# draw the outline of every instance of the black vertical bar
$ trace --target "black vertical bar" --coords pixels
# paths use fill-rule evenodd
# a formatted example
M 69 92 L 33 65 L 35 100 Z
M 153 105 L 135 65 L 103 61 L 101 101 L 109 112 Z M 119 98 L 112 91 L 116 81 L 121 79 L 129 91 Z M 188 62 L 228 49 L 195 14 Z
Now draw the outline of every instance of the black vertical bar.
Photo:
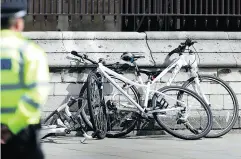
M 204 13 L 208 14 L 208 1 L 210 0 L 206 0 L 206 5 L 205 6 L 206 10 L 205 8 L 206 12 Z
M 168 13 L 168 0 L 166 0 L 165 3 L 165 13 Z
M 102 0 L 102 13 L 105 14 L 105 0 Z M 102 18 L 103 21 L 105 21 L 105 15 L 103 15 Z M 108 10 L 108 5 L 107 8 Z M 108 12 L 108 11 L 107 10 L 107 12 Z
M 145 0 L 141 1 L 143 2 L 143 13 L 146 13 L 145 2 Z
M 159 13 L 161 13 L 162 15 L 163 11 L 163 0 L 160 0 L 159 6 L 160 8 Z
M 64 0 L 62 0 L 61 7 L 61 13 L 64 13 Z
M 221 0 L 215 0 L 217 1 L 216 6 L 216 14 L 219 14 L 219 8 L 220 7 L 219 3 L 220 5 L 219 1 Z M 219 18 L 217 16 L 216 18 L 216 28 L 218 28 L 219 22 Z
M 115 0 L 114 1 L 114 21 L 116 24 L 117 20 L 117 15 L 116 17 L 117 11 L 116 12 L 117 7 L 116 9 L 116 3 L 119 1 Z
M 72 15 L 71 17 L 72 13 L 72 9 L 71 4 L 73 4 L 69 1 L 67 1 L 68 5 L 68 17 L 69 25 L 72 20 Z
M 47 12 L 47 1 L 49 0 L 45 0 L 44 3 L 44 14 L 48 13 Z
M 187 10 L 186 9 L 187 3 L 186 5 L 186 0 L 184 0 L 183 5 L 183 14 L 186 14 Z M 183 20 L 183 28 L 186 24 L 186 17 L 184 15 Z
M 149 0 L 148 8 L 149 12 L 150 15 L 151 13 L 151 0 Z
M 88 0 L 85 0 L 85 14 L 88 14 Z
M 208 0 L 206 0 L 205 5 L 205 14 L 208 14 Z M 208 21 L 207 17 L 205 17 L 205 18 L 205 26 L 207 29 Z
M 150 31 L 151 20 L 149 16 L 148 17 L 148 31 Z
M 94 0 L 92 0 L 91 3 L 91 14 L 94 14 Z
M 224 8 L 225 4 L 224 1 L 226 0 L 222 0 L 222 14 L 224 14 Z
M 32 1 L 32 9 L 34 15 L 35 12 L 35 1 Z
M 179 16 L 181 13 L 181 0 L 176 0 L 176 12 Z M 181 21 L 180 23 L 180 17 L 177 17 L 176 22 L 176 29 L 180 29 L 181 25 L 180 26 Z
M 75 14 L 76 14 L 75 11 L 76 13 L 76 8 L 75 10 L 76 6 L 76 0 L 72 0 L 74 1 L 72 4 L 72 12 L 70 13 Z
M 227 9 L 226 7 L 227 11 L 227 14 L 230 14 L 230 0 L 226 0 L 227 2 Z
M 105 11 L 105 0 L 102 0 L 102 12 L 104 15 Z
M 227 0 L 227 9 L 226 7 L 227 11 L 227 14 L 230 14 L 230 0 Z M 229 17 L 226 17 L 226 22 L 228 28 L 229 26 Z
M 173 9 L 174 5 L 173 4 L 173 0 L 171 0 L 170 4 L 170 8 L 171 12 L 170 10 L 171 14 L 173 14 L 174 7 Z
M 32 3 L 32 7 L 33 9 L 32 8 L 33 14 L 33 26 L 35 22 L 35 1 L 31 1 L 34 3 Z
M 240 15 L 241 14 L 240 9 L 241 11 L 240 7 L 241 9 L 240 5 L 241 6 L 240 0 L 237 0 L 237 7 L 238 5 L 237 10 L 237 14 Z M 240 25 L 241 21 L 239 16 L 237 19 L 237 25 L 239 29 L 240 27 Z
M 82 12 L 83 14 L 82 9 L 82 2 L 84 1 L 80 0 L 79 4 L 80 3 L 79 9 L 80 8 L 79 12 L 80 16 L 79 17 L 81 22 L 82 20 Z
M 192 3 L 191 5 L 192 0 L 189 0 L 189 14 L 192 14 Z
M 213 10 L 214 8 L 213 4 L 213 0 L 211 0 L 211 14 L 213 14 Z
M 237 6 L 238 10 L 237 14 L 239 14 L 240 16 L 241 12 L 241 6 L 240 8 L 241 4 L 241 2 L 240 4 L 241 0 L 237 0 L 238 4 L 237 3 L 238 8 Z
M 160 13 L 159 12 L 160 3 L 159 5 L 160 1 L 161 0 L 156 0 L 156 13 Z
M 132 0 L 132 14 L 136 13 L 135 12 L 135 1 Z M 135 21 L 134 24 L 135 26 Z
M 108 0 L 108 14 L 110 14 L 110 7 L 111 5 L 110 0 Z
M 183 14 L 186 14 L 186 0 L 184 0 L 183 10 Z
M 141 13 L 140 12 L 140 0 L 137 0 L 137 14 Z
M 129 0 L 126 0 L 125 3 L 125 10 L 126 12 L 124 13 L 129 14 L 129 9 L 128 11 L 129 4 Z
M 195 0 L 195 14 L 197 14 L 197 7 L 198 5 L 197 0 Z
M 233 5 L 232 9 L 233 7 L 232 11 L 232 15 L 233 14 L 237 13 L 235 12 L 236 8 L 235 10 L 235 4 L 236 4 L 235 0 L 233 0 L 232 7 Z M 240 5 L 239 7 L 241 7 Z
M 97 0 L 96 5 L 97 9 L 96 7 L 97 11 L 97 14 L 100 14 L 100 10 L 99 3 L 100 0 Z
M 123 14 L 123 0 L 120 0 L 120 13 Z
M 203 2 L 204 1 L 200 0 L 200 14 L 203 14 Z
M 153 13 L 156 14 L 157 12 L 157 6 L 158 8 L 157 4 L 157 0 L 154 0 L 153 9 Z
M 114 12 L 113 10 L 114 13 L 113 14 L 117 13 L 116 12 L 116 4 L 117 0 L 114 0 Z
M 42 14 L 41 7 L 42 1 L 41 0 L 37 1 L 39 2 L 39 14 Z
M 52 0 L 51 3 L 51 14 L 55 13 L 54 12 L 54 0 Z M 57 9 L 56 8 L 56 10 L 57 10 Z
M 45 0 L 44 3 L 44 16 L 45 24 L 46 26 L 47 18 L 47 0 Z
M 71 14 L 72 13 L 71 6 L 72 3 L 69 1 L 68 2 L 68 14 Z
M 197 14 L 197 0 L 195 0 L 194 7 L 195 7 L 194 10 L 194 14 Z M 194 27 L 196 27 L 197 23 L 196 16 L 194 19 Z

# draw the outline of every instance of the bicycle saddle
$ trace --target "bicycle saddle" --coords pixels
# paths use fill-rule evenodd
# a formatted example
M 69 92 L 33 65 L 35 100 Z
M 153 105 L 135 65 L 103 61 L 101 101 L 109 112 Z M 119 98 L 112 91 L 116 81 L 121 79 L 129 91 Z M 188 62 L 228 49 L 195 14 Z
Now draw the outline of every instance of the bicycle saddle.
M 125 52 L 121 55 L 121 59 L 125 61 L 133 63 L 135 61 L 140 58 L 145 58 L 145 56 L 138 56 L 140 55 L 137 56 L 131 53 Z
M 128 62 L 133 62 L 134 60 L 134 55 L 131 53 L 125 52 L 121 55 L 121 59 Z
M 151 70 L 143 69 L 139 69 L 140 73 L 143 73 L 147 75 L 148 76 L 154 76 L 159 75 L 162 71 L 162 70 L 158 68 L 159 69 Z

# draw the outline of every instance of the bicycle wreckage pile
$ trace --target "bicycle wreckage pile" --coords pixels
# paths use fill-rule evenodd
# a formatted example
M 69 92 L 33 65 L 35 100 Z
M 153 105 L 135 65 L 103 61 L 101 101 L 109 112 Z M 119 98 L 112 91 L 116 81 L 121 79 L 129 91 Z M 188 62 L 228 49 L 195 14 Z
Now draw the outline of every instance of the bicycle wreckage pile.
M 89 74 L 86 82 L 82 88 L 77 98 L 71 97 L 67 103 L 62 105 L 44 119 L 42 125 L 43 129 L 52 131 L 40 137 L 43 139 L 56 133 L 61 132 L 69 133 L 72 131 L 79 131 L 84 135 L 84 140 L 93 138 L 102 139 L 106 137 L 116 138 L 125 136 L 131 132 L 142 123 L 147 123 L 154 120 L 161 127 L 160 131 L 164 130 L 170 134 L 180 139 L 193 140 L 199 139 L 203 137 L 208 137 L 213 138 L 220 137 L 226 134 L 232 129 L 238 118 L 238 105 L 237 98 L 231 87 L 224 81 L 217 77 L 208 75 L 200 75 L 198 71 L 198 64 L 196 50 L 195 52 L 190 49 L 197 42 L 188 39 L 167 55 L 170 57 L 175 53 L 180 56 L 172 61 L 170 65 L 163 70 L 148 70 L 139 68 L 136 62 L 138 59 L 146 57 L 139 55 L 135 55 L 131 53 L 123 53 L 120 58 L 128 63 L 123 64 L 117 63 L 110 65 L 106 65 L 104 60 L 100 58 L 98 62 L 92 60 L 85 54 L 78 54 L 75 50 L 70 53 L 77 57 L 79 62 L 89 62 L 96 66 Z M 209 93 L 202 84 L 212 83 L 223 89 L 222 93 L 229 97 L 232 100 L 228 110 L 218 111 L 219 106 L 214 103 L 210 103 L 208 96 Z M 184 67 L 190 78 L 180 86 L 172 86 L 173 81 L 182 68 Z M 164 87 L 158 88 L 154 85 L 172 69 L 172 75 L 166 83 Z M 132 69 L 136 78 L 134 82 L 123 75 L 123 72 Z M 138 90 L 139 87 L 144 89 L 144 100 L 141 100 L 140 92 Z M 73 112 L 69 110 L 76 102 L 79 108 Z M 110 93 L 105 92 L 110 84 L 115 90 Z M 141 74 L 144 74 L 148 77 L 146 81 L 143 81 Z M 92 131 L 91 135 L 86 134 L 87 131 Z M 186 49 L 189 52 L 185 53 Z

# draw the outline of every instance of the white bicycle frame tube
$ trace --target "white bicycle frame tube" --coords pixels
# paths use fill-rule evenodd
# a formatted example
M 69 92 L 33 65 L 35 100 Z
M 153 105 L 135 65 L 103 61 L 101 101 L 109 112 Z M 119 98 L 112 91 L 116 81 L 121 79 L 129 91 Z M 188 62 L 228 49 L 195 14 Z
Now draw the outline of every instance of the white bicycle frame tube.
M 148 85 L 142 84 L 140 84 L 136 82 L 134 82 L 119 74 L 104 66 L 103 65 L 102 63 L 98 63 L 98 67 L 97 70 L 103 74 L 117 89 L 129 99 L 131 103 L 135 105 L 140 111 L 144 113 L 148 103 L 149 95 L 150 92 L 155 92 L 167 97 L 168 96 L 163 93 L 155 90 L 151 90 L 150 87 L 160 79 L 169 71 L 177 65 L 181 65 L 180 60 L 176 60 L 170 65 L 160 74 L 152 81 L 150 81 L 146 84 Z M 144 105 L 144 109 L 137 103 L 121 88 L 110 76 L 111 75 L 128 83 L 132 85 L 138 86 L 141 87 L 145 87 L 146 89 Z M 166 111 L 176 109 L 181 109 L 179 108 L 171 108 L 173 109 L 169 109 L 157 110 L 160 111 Z M 172 98 L 172 99 L 177 101 L 185 105 L 182 101 Z M 142 81 L 141 78 L 138 79 L 141 81 Z

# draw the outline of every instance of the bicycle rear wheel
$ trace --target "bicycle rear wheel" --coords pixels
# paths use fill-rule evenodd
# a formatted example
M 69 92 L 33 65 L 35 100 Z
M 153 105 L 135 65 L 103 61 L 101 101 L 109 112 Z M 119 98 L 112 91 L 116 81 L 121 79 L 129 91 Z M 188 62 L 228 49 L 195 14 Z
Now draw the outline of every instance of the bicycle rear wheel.
M 153 109 L 163 110 L 163 112 L 155 113 L 153 115 L 158 124 L 162 127 L 169 133 L 175 137 L 188 140 L 192 140 L 199 139 L 208 134 L 211 129 L 212 123 L 212 116 L 211 111 L 208 105 L 204 101 L 204 100 L 195 93 L 189 90 L 182 87 L 174 86 L 169 87 L 164 87 L 158 90 L 158 92 L 162 92 L 164 94 L 155 93 L 152 99 L 152 103 Z M 182 92 L 182 99 L 179 98 L 179 93 Z M 178 99 L 182 101 L 182 103 L 175 100 Z
M 212 112 L 213 118 L 213 125 L 212 129 L 206 136 L 206 137 L 213 138 L 220 137 L 226 134 L 232 129 L 238 118 L 238 107 L 239 109 L 237 98 L 231 87 L 224 81 L 217 77 L 212 76 L 208 75 L 199 75 L 200 82 L 200 86 L 202 89 L 203 93 L 207 99 L 210 103 L 210 108 Z M 195 84 L 194 78 L 191 78 L 183 84 L 182 87 L 187 88 L 191 90 L 193 90 L 193 84 Z
M 89 112 L 90 118 L 91 124 L 92 122 L 93 131 L 99 133 L 96 133 L 97 138 L 101 139 L 105 138 L 107 131 L 107 117 L 105 105 L 104 101 L 102 97 L 102 85 L 101 76 L 97 76 L 96 72 L 94 71 L 93 71 L 88 75 L 87 82 L 87 97 Z

